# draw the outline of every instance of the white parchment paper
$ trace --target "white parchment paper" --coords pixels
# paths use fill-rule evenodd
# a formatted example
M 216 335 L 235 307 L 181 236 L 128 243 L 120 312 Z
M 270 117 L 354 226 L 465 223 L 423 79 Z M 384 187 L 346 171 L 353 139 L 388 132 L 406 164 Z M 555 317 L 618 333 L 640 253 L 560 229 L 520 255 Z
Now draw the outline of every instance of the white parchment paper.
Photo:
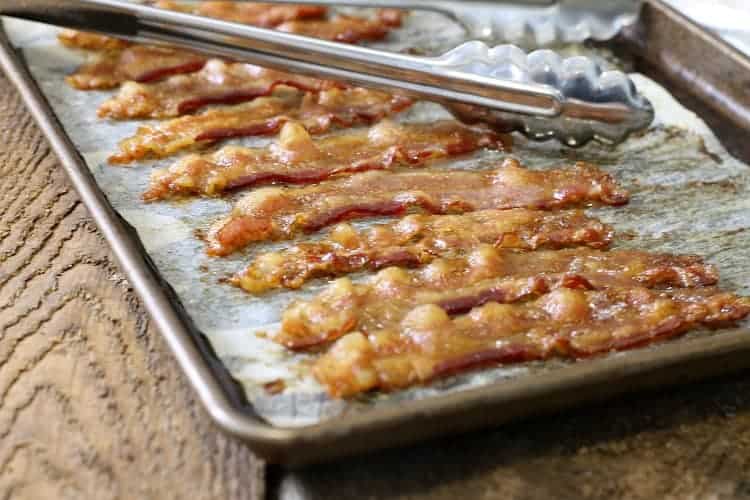
M 225 366 L 244 387 L 249 401 L 263 418 L 278 426 L 304 426 L 350 411 L 366 411 L 376 405 L 392 405 L 407 400 L 491 383 L 566 366 L 564 362 L 556 361 L 490 369 L 452 378 L 424 388 L 416 388 L 389 395 L 374 395 L 352 402 L 330 401 L 300 363 L 304 356 L 291 354 L 257 332 L 274 332 L 284 307 L 293 299 L 311 296 L 326 285 L 321 279 L 296 292 L 283 291 L 256 298 L 218 281 L 242 268 L 256 253 L 286 246 L 292 242 L 259 245 L 240 255 L 222 259 L 205 257 L 203 243 L 194 236 L 194 230 L 204 228 L 231 208 L 232 199 L 199 199 L 188 201 L 144 204 L 140 198 L 153 168 L 171 165 L 174 159 L 136 164 L 130 167 L 109 166 L 105 158 L 116 149 L 118 141 L 132 134 L 141 122 L 107 122 L 96 118 L 96 109 L 112 92 L 79 92 L 68 87 L 62 79 L 82 62 L 84 55 L 57 45 L 55 27 L 8 19 L 4 22 L 14 45 L 21 49 L 32 73 L 111 204 L 137 231 L 146 249 L 162 276 L 171 284 L 197 327 L 206 335 Z M 582 159 L 598 163 L 632 191 L 632 200 L 628 207 L 595 209 L 591 212 L 614 225 L 619 233 L 629 235 L 617 245 L 702 255 L 721 269 L 724 288 L 750 294 L 750 168 L 728 155 L 704 122 L 673 99 L 668 92 L 646 77 L 632 75 L 638 87 L 653 102 L 658 116 L 650 130 L 613 149 L 594 144 L 579 150 L 568 150 L 555 143 L 532 144 L 519 137 L 513 153 L 531 168 L 543 168 Z M 464 34 L 460 28 L 440 16 L 426 13 L 411 16 L 402 30 L 380 46 L 395 50 L 416 47 L 432 54 L 459 44 Z M 397 118 L 403 121 L 430 121 L 448 115 L 437 104 L 421 103 Z M 486 152 L 445 164 L 446 168 L 491 168 L 504 154 Z M 266 394 L 263 384 L 282 379 L 288 388 L 279 395 Z M 237 141 L 251 146 L 266 143 L 267 138 Z M 576 52 L 584 49 L 569 46 L 565 51 Z M 374 221 L 356 223 L 363 228 Z

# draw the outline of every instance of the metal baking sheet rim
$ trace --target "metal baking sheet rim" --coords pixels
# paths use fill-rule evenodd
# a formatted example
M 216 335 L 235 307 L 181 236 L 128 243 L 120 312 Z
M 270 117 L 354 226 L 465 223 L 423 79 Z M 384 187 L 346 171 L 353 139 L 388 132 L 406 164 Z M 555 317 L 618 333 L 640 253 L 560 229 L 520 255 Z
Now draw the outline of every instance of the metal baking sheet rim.
M 496 425 L 526 416 L 559 409 L 632 391 L 689 381 L 750 367 L 750 331 L 742 329 L 716 337 L 696 338 L 631 353 L 627 356 L 593 360 L 564 367 L 555 372 L 464 391 L 411 402 L 398 408 L 376 409 L 366 413 L 336 418 L 311 426 L 294 429 L 273 427 L 252 414 L 252 408 L 231 390 L 231 380 L 217 359 L 212 359 L 207 343 L 195 329 L 149 261 L 134 230 L 112 208 L 57 119 L 19 55 L 9 43 L 4 29 L 0 27 L 0 65 L 21 96 L 36 122 L 49 141 L 74 186 L 112 249 L 119 264 L 141 299 L 206 410 L 221 429 L 244 440 L 262 457 L 276 463 L 303 464 L 423 440 L 430 437 Z

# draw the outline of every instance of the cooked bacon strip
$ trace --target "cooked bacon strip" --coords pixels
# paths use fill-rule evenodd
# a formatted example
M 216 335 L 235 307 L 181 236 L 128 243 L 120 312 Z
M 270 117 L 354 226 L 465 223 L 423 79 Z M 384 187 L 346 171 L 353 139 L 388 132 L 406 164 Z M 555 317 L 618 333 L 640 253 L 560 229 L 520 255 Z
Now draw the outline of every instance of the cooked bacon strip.
M 96 54 L 94 60 L 81 66 L 76 72 L 66 78 L 67 82 L 76 89 L 83 90 L 108 89 L 116 87 L 125 81 L 131 80 L 142 83 L 155 82 L 174 75 L 199 71 L 205 64 L 208 58 L 188 51 L 160 47 L 141 45 L 133 45 L 122 50 L 106 51 Z
M 206 1 L 192 4 L 175 2 L 170 0 L 162 0 L 155 3 L 156 7 L 184 12 L 266 28 L 273 28 L 284 22 L 306 19 L 319 19 L 324 17 L 328 10 L 325 6 L 303 5 L 292 5 L 229 1 Z
M 140 126 L 134 135 L 120 142 L 118 151 L 108 158 L 110 163 L 123 164 L 146 158 L 161 158 L 173 155 L 181 151 L 213 144 L 219 140 L 218 133 L 228 130 L 227 126 L 234 127 L 236 137 L 256 135 L 269 135 L 278 131 L 283 123 L 289 121 L 287 117 L 300 107 L 303 99 L 296 91 L 267 97 L 262 97 L 240 105 L 214 108 L 196 115 L 185 116 L 151 125 Z M 209 137 L 199 141 L 205 134 Z
M 116 87 L 127 81 L 133 81 L 141 83 L 153 82 L 175 75 L 195 72 L 201 69 L 208 58 L 185 51 L 162 48 L 146 45 L 136 45 L 107 36 L 72 30 L 64 30 L 58 37 L 61 43 L 68 47 L 99 51 L 92 62 L 83 65 L 72 75 L 67 78 L 68 84 L 80 90 L 107 89 Z M 269 4 L 230 2 L 203 2 L 193 5 L 162 0 L 157 6 L 164 8 L 214 17 L 237 22 L 269 28 L 287 22 L 311 18 L 319 18 L 325 15 L 327 11 L 326 7 L 317 6 L 275 5 Z M 156 115 L 140 114 L 129 117 L 162 117 L 174 115 Z M 130 94 L 135 91 L 131 87 Z M 228 102 L 242 102 L 236 100 Z
M 135 135 L 120 142 L 120 152 L 110 157 L 112 163 L 127 163 L 148 157 L 167 157 L 179 151 L 198 146 L 204 146 L 222 139 L 261 135 L 276 134 L 286 122 L 295 121 L 300 123 L 312 134 L 321 134 L 335 127 L 345 128 L 360 124 L 370 124 L 407 108 L 412 104 L 409 99 L 363 88 L 350 88 L 344 89 L 332 88 L 316 93 L 308 93 L 302 97 L 296 92 L 262 98 L 241 105 L 211 109 L 197 115 L 185 116 L 154 125 L 139 128 Z
M 58 39 L 65 47 L 95 51 L 107 51 L 123 49 L 131 45 L 130 42 L 95 33 L 85 32 L 69 29 L 65 29 L 60 32 Z
M 330 19 L 325 19 L 328 10 L 323 6 L 301 5 L 285 5 L 243 2 L 215 1 L 201 2 L 197 4 L 186 4 L 169 0 L 163 0 L 155 4 L 159 7 L 268 28 L 275 28 L 282 31 L 346 43 L 356 43 L 362 41 L 376 41 L 385 37 L 393 27 L 401 27 L 403 12 L 396 9 L 380 9 L 372 19 L 345 15 L 336 15 Z
M 483 366 L 514 363 L 558 357 L 576 359 L 639 347 L 679 335 L 700 326 L 717 327 L 740 320 L 750 314 L 750 299 L 710 288 L 659 291 L 638 287 L 586 291 L 561 287 L 531 302 L 516 304 L 489 303 L 452 319 L 440 306 L 429 304 L 416 307 L 396 327 L 369 333 L 353 332 L 339 339 L 325 355 L 318 359 L 313 368 L 314 374 L 333 397 L 350 397 L 369 390 L 401 388 Z
M 435 214 L 462 213 L 485 209 L 531 208 L 550 209 L 600 202 L 611 205 L 620 205 L 629 201 L 627 192 L 618 187 L 608 175 L 597 168 L 583 163 L 577 163 L 573 168 L 541 171 L 526 170 L 516 160 L 509 159 L 499 168 L 487 171 L 443 170 L 425 170 L 410 172 L 394 172 L 371 171 L 305 188 L 262 188 L 250 193 L 239 201 L 228 218 L 217 223 L 210 231 L 208 253 L 214 255 L 227 255 L 255 241 L 287 239 L 301 232 L 310 233 L 344 220 L 375 216 L 396 216 L 414 210 Z
M 288 5 L 227 1 L 206 1 L 195 4 L 182 3 L 169 0 L 162 0 L 155 3 L 158 7 L 201 15 L 251 25 L 268 28 L 276 28 L 280 30 L 324 39 L 350 43 L 367 40 L 378 40 L 387 35 L 389 28 L 401 27 L 404 12 L 397 9 L 379 9 L 373 19 L 341 15 L 337 15 L 330 19 L 324 19 L 329 10 L 325 6 L 302 5 Z
M 699 287 L 713 285 L 719 280 L 717 271 L 697 257 L 630 251 L 602 251 L 580 248 L 556 251 L 521 252 L 497 249 L 488 245 L 481 245 L 465 257 L 435 260 L 423 269 L 409 271 L 393 267 L 381 271 L 364 284 L 354 284 L 347 278 L 340 278 L 312 300 L 295 302 L 284 313 L 281 331 L 275 340 L 292 349 L 304 349 L 330 341 L 354 330 L 368 333 L 398 324 L 410 310 L 421 304 L 436 304 L 451 315 L 465 313 L 488 302 L 510 303 L 547 293 L 552 289 L 563 288 L 598 289 L 616 287 L 644 286 L 650 288 L 670 286 L 679 287 Z
M 434 215 L 414 214 L 397 221 L 381 224 L 360 233 L 347 223 L 341 223 L 319 242 L 303 242 L 284 251 L 261 254 L 232 281 L 250 293 L 261 293 L 274 288 L 298 288 L 314 277 L 335 276 L 363 270 L 377 270 L 388 266 L 415 267 L 427 264 L 440 257 L 456 256 L 476 248 L 481 244 L 492 244 L 498 248 L 511 248 L 531 250 L 542 248 L 559 248 L 584 245 L 594 248 L 606 248 L 614 235 L 611 227 L 578 211 L 556 213 L 522 209 L 505 210 L 484 210 L 461 215 Z
M 215 195 L 231 189 L 277 183 L 294 184 L 312 184 L 332 177 L 371 170 L 388 170 L 401 166 L 420 167 L 432 160 L 469 153 L 483 147 L 503 150 L 507 148 L 508 136 L 497 134 L 485 128 L 471 128 L 454 121 L 445 121 L 427 124 L 400 125 L 385 119 L 368 131 L 357 131 L 314 141 L 304 127 L 294 122 L 286 123 L 282 129 L 278 141 L 265 148 L 248 148 L 228 146 L 206 156 L 192 155 L 184 158 L 168 169 L 157 170 L 152 173 L 150 189 L 143 195 L 146 200 L 161 199 L 176 195 Z
M 393 27 L 401 26 L 401 11 L 386 9 L 379 12 L 375 19 L 368 19 L 359 17 L 343 15 L 337 15 L 328 20 L 289 21 L 277 26 L 278 30 L 307 36 L 346 43 L 357 43 L 363 41 L 376 41 L 385 38 Z
M 119 119 L 148 118 L 169 118 L 193 113 L 206 106 L 220 104 L 236 104 L 271 95 L 278 86 L 282 85 L 296 88 L 303 91 L 315 91 L 344 86 L 335 82 L 300 76 L 242 63 L 227 63 L 218 59 L 211 59 L 199 72 L 174 76 L 159 82 L 148 84 L 133 82 L 125 82 L 116 96 L 104 102 L 97 111 L 100 117 Z
M 326 7 L 307 5 L 286 5 L 221 1 L 186 4 L 166 0 L 155 3 L 158 7 L 212 17 L 252 25 L 341 42 L 351 43 L 384 39 L 391 28 L 401 26 L 402 12 L 391 9 L 380 10 L 374 19 L 338 15 L 329 20 L 323 19 L 327 12 Z M 67 78 L 69 84 L 78 90 L 111 89 L 127 81 L 135 81 L 141 83 L 153 82 L 175 75 L 196 72 L 202 68 L 207 58 L 185 51 L 134 44 L 103 35 L 73 30 L 64 30 L 58 37 L 61 43 L 68 47 L 97 51 L 94 61 L 85 64 Z M 162 117 L 171 115 L 156 115 Z
M 272 28 L 286 22 L 308 19 L 320 19 L 326 16 L 328 10 L 325 6 L 303 5 L 285 5 L 261 3 L 226 1 L 208 1 L 196 3 L 181 3 L 169 0 L 161 0 L 155 3 L 155 7 L 199 15 L 266 28 Z M 59 41 L 66 46 L 73 48 L 98 51 L 105 50 L 122 49 L 132 44 L 126 41 L 98 34 L 67 29 L 62 31 L 58 37 Z M 386 11 L 381 17 L 383 21 L 387 22 L 392 13 Z M 399 16 L 394 16 L 396 23 L 400 23 Z

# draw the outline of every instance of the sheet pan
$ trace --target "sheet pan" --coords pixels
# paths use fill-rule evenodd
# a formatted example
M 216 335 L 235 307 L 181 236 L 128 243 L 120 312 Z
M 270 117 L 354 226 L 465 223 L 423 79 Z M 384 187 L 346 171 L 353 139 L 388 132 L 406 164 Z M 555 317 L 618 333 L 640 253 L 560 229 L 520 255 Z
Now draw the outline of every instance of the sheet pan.
M 325 399 L 318 388 L 300 383 L 299 390 L 279 398 L 258 396 L 241 376 L 243 355 L 233 356 L 233 345 L 253 356 L 260 348 L 250 329 L 228 331 L 244 340 L 240 344 L 202 323 L 193 302 L 153 246 L 154 235 L 145 234 L 140 214 L 124 208 L 116 192 L 101 189 L 104 169 L 100 157 L 112 144 L 98 144 L 102 136 L 76 134 L 75 120 L 61 112 L 60 98 L 76 98 L 49 91 L 56 81 L 44 79 L 44 29 L 24 31 L 23 51 L 16 50 L 5 36 L 1 39 L 0 62 L 50 141 L 73 182 L 209 413 L 222 428 L 246 440 L 256 451 L 270 460 L 291 463 L 309 462 L 498 423 L 539 411 L 550 410 L 639 388 L 677 382 L 744 367 L 750 351 L 750 333 L 744 328 L 691 335 L 670 343 L 581 363 L 552 362 L 489 370 L 442 382 L 433 386 L 346 404 Z M 669 94 L 644 77 L 638 80 L 662 111 L 660 127 L 626 144 L 627 161 L 623 161 L 623 151 L 594 147 L 575 152 L 564 151 L 555 145 L 520 145 L 518 150 L 541 168 L 569 155 L 595 160 L 626 182 L 648 186 L 637 190 L 625 218 L 620 212 L 613 221 L 620 232 L 640 233 L 638 238 L 621 244 L 706 255 L 721 269 L 725 287 L 750 294 L 749 220 L 741 214 L 747 210 L 750 177 L 748 167 L 730 157 L 702 122 L 674 102 Z M 615 43 L 594 50 L 605 58 L 611 49 L 633 61 L 637 69 L 666 84 L 670 92 L 684 99 L 711 123 L 725 123 L 713 131 L 735 152 L 744 157 L 742 145 L 750 127 L 748 106 L 741 88 L 750 76 L 750 67 L 743 56 L 695 26 L 656 0 L 647 4 L 641 23 Z M 408 36 L 419 37 L 432 51 L 454 42 L 455 30 L 436 42 L 415 25 Z M 406 119 L 432 118 L 440 111 L 428 106 L 406 115 Z M 172 228 L 165 240 L 184 241 Z M 71 62 L 62 58 L 58 70 L 63 72 Z M 606 219 L 614 214 L 604 209 L 597 214 Z M 700 212 L 707 202 L 714 208 L 707 214 Z M 731 71 L 735 79 L 726 79 L 725 71 Z M 190 232 L 185 224 L 176 230 Z

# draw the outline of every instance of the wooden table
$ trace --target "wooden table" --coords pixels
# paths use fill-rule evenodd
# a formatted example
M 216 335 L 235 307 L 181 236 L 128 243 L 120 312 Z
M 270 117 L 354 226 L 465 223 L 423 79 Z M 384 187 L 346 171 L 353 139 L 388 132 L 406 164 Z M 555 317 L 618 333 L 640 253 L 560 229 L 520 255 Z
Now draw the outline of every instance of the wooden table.
M 561 498 L 684 499 L 750 498 L 750 377 L 745 376 L 638 396 L 507 426 L 499 430 L 436 441 L 428 444 L 295 471 L 266 468 L 245 446 L 215 429 L 184 380 L 165 345 L 117 267 L 108 248 L 16 94 L 5 79 L 0 80 L 0 499 L 237 499 L 281 498 L 349 499 L 376 498 L 423 499 L 557 499 Z

